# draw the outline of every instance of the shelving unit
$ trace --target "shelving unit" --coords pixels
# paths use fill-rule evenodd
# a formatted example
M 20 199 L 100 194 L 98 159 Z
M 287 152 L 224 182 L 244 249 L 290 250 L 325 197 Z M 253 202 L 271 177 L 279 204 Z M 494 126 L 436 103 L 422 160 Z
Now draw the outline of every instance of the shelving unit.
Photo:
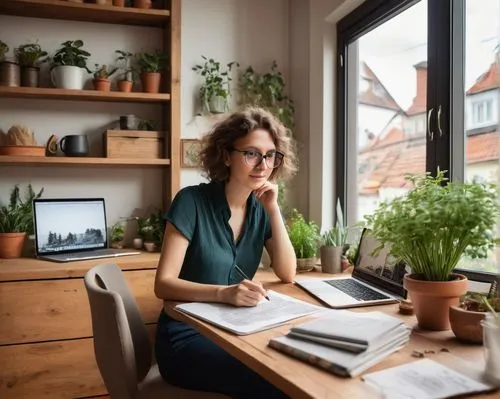
M 1 269 L 21 271 L 0 281 L 0 309 L 10 310 L 0 314 L 0 358 L 2 362 L 0 373 L 0 397 L 4 399 L 49 397 L 82 398 L 108 397 L 94 358 L 90 312 L 82 278 L 85 272 L 97 262 L 91 261 L 63 266 L 34 259 L 0 260 Z M 140 26 L 159 28 L 163 39 L 163 49 L 169 56 L 170 65 L 163 77 L 162 93 L 142 93 L 100 92 L 89 90 L 67 90 L 51 88 L 0 87 L 0 98 L 21 98 L 36 102 L 49 100 L 155 104 L 162 108 L 162 130 L 166 132 L 164 159 L 132 159 L 128 158 L 0 156 L 0 174 L 4 172 L 1 167 L 14 167 L 109 168 L 159 168 L 163 172 L 158 185 L 162 187 L 164 209 L 168 208 L 180 185 L 180 0 L 165 0 L 165 10 L 147 10 L 71 2 L 64 0 L 0 0 L 0 15 Z M 153 334 L 161 303 L 153 294 L 153 282 L 159 254 L 112 259 L 120 265 L 130 288 L 137 300 L 148 329 Z

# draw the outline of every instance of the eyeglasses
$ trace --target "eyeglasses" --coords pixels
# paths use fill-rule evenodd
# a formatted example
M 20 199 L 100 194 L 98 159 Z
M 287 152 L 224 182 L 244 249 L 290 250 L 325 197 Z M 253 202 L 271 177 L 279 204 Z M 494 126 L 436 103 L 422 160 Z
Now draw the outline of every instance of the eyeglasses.
M 264 155 L 259 152 L 251 150 L 239 150 L 233 147 L 232 150 L 242 153 L 244 156 L 245 163 L 249 166 L 255 167 L 261 164 L 264 159 L 267 167 L 272 169 L 277 168 L 283 163 L 284 154 L 278 151 L 270 151 Z

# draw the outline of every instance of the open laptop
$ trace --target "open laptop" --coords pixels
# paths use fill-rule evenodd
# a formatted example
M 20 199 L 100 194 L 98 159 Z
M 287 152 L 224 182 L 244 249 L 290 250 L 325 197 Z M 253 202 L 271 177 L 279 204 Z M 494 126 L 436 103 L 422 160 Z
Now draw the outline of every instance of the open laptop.
M 107 248 L 108 244 L 104 198 L 89 198 L 87 199 L 37 199 L 33 201 L 33 210 L 35 230 L 35 246 L 37 258 L 58 262 L 65 262 L 101 258 L 140 254 L 138 251 Z
M 385 247 L 375 256 L 372 251 L 379 246 L 379 241 L 370 235 L 369 229 L 364 229 L 360 241 L 352 276 L 296 280 L 295 284 L 302 288 L 316 298 L 332 308 L 347 308 L 394 303 L 406 298 L 406 291 L 403 287 L 403 277 L 410 269 L 403 264 L 397 262 L 389 253 L 390 249 Z

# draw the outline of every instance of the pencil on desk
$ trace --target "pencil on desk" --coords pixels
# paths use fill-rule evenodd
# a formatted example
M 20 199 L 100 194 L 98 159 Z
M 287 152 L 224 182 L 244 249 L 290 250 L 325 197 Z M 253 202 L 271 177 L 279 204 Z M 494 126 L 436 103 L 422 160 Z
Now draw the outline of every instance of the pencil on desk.
M 235 268 L 236 270 L 243 278 L 251 281 L 251 280 L 243 271 L 243 270 L 239 268 L 239 266 L 235 264 Z M 265 295 L 265 298 L 269 301 L 270 301 L 270 297 L 269 299 L 268 295 Z

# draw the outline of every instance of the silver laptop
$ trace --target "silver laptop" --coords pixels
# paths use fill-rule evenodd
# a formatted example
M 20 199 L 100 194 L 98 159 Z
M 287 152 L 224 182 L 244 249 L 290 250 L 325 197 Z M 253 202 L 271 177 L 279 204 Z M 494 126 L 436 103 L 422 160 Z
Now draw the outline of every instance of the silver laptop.
M 390 249 L 386 247 L 375 256 L 372 251 L 379 246 L 378 240 L 371 236 L 369 230 L 365 229 L 362 234 L 358 250 L 354 269 L 352 276 L 296 280 L 295 284 L 302 288 L 320 301 L 333 308 L 347 308 L 394 303 L 406 298 L 406 291 L 403 287 L 403 276 L 410 271 L 404 264 L 396 262 L 394 258 L 389 253 Z
M 138 251 L 107 248 L 108 244 L 104 198 L 90 198 L 88 199 L 37 199 L 33 201 L 33 210 L 35 230 L 35 246 L 37 258 L 58 262 L 64 262 L 140 254 Z

